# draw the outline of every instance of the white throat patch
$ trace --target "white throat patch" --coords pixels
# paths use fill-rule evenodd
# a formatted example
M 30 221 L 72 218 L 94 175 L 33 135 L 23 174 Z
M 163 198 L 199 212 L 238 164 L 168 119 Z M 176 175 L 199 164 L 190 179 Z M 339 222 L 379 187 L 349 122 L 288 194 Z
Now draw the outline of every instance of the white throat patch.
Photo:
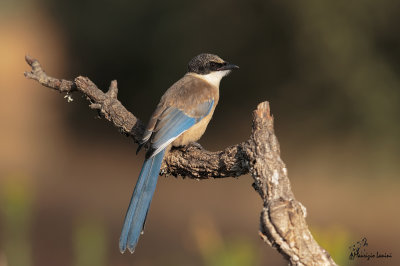
M 222 78 L 231 72 L 231 70 L 224 70 L 220 71 L 215 71 L 205 75 L 197 75 L 201 78 L 205 80 L 214 86 L 219 87 L 220 82 Z

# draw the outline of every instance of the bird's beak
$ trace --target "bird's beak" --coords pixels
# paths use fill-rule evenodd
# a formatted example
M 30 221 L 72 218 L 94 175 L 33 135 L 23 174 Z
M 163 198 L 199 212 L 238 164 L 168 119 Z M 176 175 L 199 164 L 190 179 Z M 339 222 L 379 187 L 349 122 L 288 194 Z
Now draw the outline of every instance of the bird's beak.
M 239 69 L 239 66 L 226 62 L 225 61 L 226 64 L 225 64 L 221 67 L 217 70 L 234 70 Z

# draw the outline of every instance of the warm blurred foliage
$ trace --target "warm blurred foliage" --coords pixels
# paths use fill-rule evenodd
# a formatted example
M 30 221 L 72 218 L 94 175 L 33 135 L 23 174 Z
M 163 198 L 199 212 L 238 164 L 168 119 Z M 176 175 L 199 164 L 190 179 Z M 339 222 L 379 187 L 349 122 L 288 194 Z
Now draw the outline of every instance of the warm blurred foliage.
M 271 1 L 171 1 L 20 0 L 1 0 L 0 5 L 0 116 L 2 123 L 0 137 L 0 266 L 51 265 L 287 265 L 280 255 L 262 242 L 257 233 L 261 203 L 251 187 L 251 178 L 201 181 L 161 178 L 152 205 L 145 233 L 134 255 L 119 255 L 118 240 L 124 216 L 144 155 L 135 156 L 135 145 L 104 121 L 99 121 L 80 95 L 73 95 L 74 103 L 67 104 L 62 96 L 23 78 L 22 72 L 29 69 L 23 60 L 25 53 L 38 58 L 49 75 L 71 79 L 78 75 L 87 75 L 104 90 L 112 79 L 118 79 L 119 100 L 145 122 L 165 89 L 184 74 L 187 62 L 199 52 L 212 52 L 242 67 L 222 82 L 220 104 L 201 144 L 212 151 L 246 140 L 250 132 L 251 112 L 260 101 L 269 100 L 275 119 L 277 133 L 296 197 L 307 207 L 309 224 L 316 238 L 343 265 L 362 265 L 366 259 L 348 261 L 348 246 L 364 237 L 368 239 L 370 252 L 392 253 L 393 259 L 374 259 L 371 264 L 399 265 L 400 215 L 395 204 L 399 202 L 400 108 L 400 2 L 387 0 L 354 2 L 341 0 Z

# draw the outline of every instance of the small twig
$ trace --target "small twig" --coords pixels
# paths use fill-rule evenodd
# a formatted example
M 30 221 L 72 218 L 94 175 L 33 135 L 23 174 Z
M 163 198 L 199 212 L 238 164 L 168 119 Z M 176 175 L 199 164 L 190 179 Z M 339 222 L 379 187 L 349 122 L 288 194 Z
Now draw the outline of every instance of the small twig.
M 57 90 L 61 92 L 71 92 L 76 90 L 76 86 L 75 86 L 74 82 L 67 80 L 62 79 L 58 79 L 51 77 L 47 76 L 47 75 L 43 70 L 40 65 L 39 61 L 33 58 L 26 54 L 25 58 L 26 62 L 30 65 L 32 69 L 30 72 L 26 72 L 24 73 L 25 77 L 38 81 L 41 85 Z
M 252 133 L 249 140 L 217 152 L 211 152 L 204 150 L 200 145 L 195 144 L 173 149 L 166 155 L 161 171 L 162 174 L 200 179 L 230 177 L 236 177 L 250 173 L 254 180 L 253 186 L 260 195 L 263 201 L 263 208 L 260 220 L 261 228 L 260 235 L 267 244 L 275 248 L 293 265 L 336 265 L 328 253 L 318 245 L 309 231 L 305 220 L 306 210 L 304 206 L 295 199 L 287 174 L 287 169 L 280 157 L 280 150 L 278 141 L 274 133 L 273 120 L 267 101 L 259 104 L 253 115 Z M 70 93 L 76 91 L 83 93 L 90 102 L 90 108 L 97 110 L 101 116 L 111 122 L 124 134 L 131 137 L 137 142 L 143 133 L 144 127 L 143 123 L 125 108 L 117 99 L 118 90 L 116 81 L 112 81 L 108 92 L 104 93 L 91 81 L 85 77 L 78 77 L 73 81 L 58 79 L 47 76 L 36 59 L 26 56 L 26 61 L 32 67 L 32 72 L 25 72 L 26 77 L 37 81 L 44 86 L 51 88 L 60 92 Z

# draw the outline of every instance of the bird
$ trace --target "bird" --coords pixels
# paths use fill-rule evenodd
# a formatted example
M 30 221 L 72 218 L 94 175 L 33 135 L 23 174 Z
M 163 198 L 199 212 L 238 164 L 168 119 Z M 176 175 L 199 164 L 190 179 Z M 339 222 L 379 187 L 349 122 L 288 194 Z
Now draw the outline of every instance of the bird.
M 139 143 L 137 154 L 144 145 L 147 150 L 142 168 L 132 195 L 125 218 L 119 242 L 120 253 L 124 253 L 127 249 L 133 254 L 138 242 L 139 236 L 143 233 L 145 221 L 156 186 L 163 158 L 172 146 L 176 147 L 183 146 L 196 141 L 203 135 L 219 101 L 219 87 L 221 79 L 239 67 L 224 60 L 218 56 L 210 53 L 203 53 L 196 56 L 189 61 L 186 74 L 166 90 L 150 119 Z

